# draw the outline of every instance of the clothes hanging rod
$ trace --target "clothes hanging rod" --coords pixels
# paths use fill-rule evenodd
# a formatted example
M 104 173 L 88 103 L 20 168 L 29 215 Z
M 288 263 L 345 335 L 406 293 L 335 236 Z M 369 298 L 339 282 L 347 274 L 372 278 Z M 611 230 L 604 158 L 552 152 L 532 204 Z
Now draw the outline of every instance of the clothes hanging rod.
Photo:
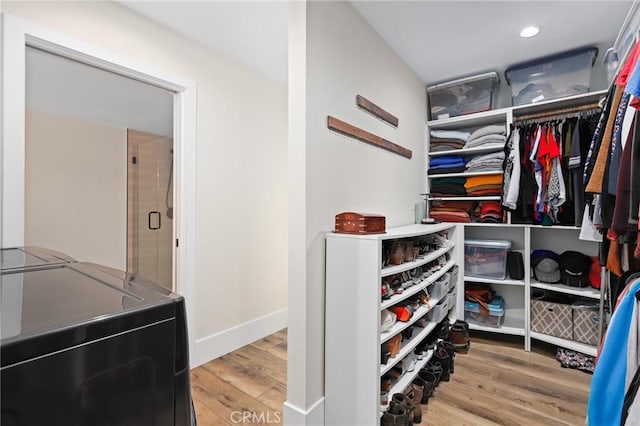
M 556 110 L 517 116 L 514 121 L 519 122 L 533 119 L 544 118 L 562 115 L 590 110 L 597 110 L 601 109 L 600 102 L 595 102 L 597 103 L 592 103 L 578 106 L 565 108 Z

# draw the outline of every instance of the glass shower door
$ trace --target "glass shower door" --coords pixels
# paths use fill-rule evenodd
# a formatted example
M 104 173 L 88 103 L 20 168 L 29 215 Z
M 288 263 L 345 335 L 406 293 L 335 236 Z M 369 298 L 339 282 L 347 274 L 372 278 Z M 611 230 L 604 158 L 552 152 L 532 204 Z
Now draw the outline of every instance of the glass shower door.
M 128 130 L 128 164 L 127 171 L 128 177 L 127 206 L 128 204 L 127 272 L 157 283 L 169 289 L 173 289 L 172 245 L 173 237 L 173 185 L 172 178 L 173 158 L 172 139 L 132 130 Z

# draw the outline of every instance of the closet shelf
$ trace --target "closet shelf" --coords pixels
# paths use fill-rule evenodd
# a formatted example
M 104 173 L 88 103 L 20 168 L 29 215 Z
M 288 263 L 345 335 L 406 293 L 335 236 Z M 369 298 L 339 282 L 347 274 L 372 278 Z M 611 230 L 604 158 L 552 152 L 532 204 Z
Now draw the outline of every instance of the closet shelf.
M 512 335 L 525 336 L 525 330 L 524 309 L 505 309 L 505 315 L 503 325 L 500 327 L 491 327 L 470 323 L 469 324 L 470 329 L 495 333 Z
M 504 122 L 512 108 L 508 107 L 506 108 L 498 109 L 460 116 L 444 119 L 427 121 L 429 128 L 439 130 L 448 130 L 455 129 L 455 130 L 475 128 L 486 125 L 500 123 Z
M 398 294 L 393 296 L 388 300 L 384 300 L 381 304 L 381 310 L 390 307 L 430 286 L 434 282 L 442 276 L 452 268 L 455 264 L 455 260 L 451 260 L 441 268 L 441 269 L 430 275 L 424 279 L 419 283 L 405 290 L 402 294 Z
M 562 293 L 575 295 L 595 299 L 600 299 L 600 290 L 589 287 L 583 288 L 572 287 L 562 284 L 551 284 L 532 281 L 531 283 L 531 287 L 540 289 L 549 290 Z
M 516 327 L 505 325 L 497 328 L 493 327 L 483 326 L 475 324 L 470 323 L 468 327 L 472 330 L 490 332 L 494 333 L 511 335 L 524 336 L 524 327 Z
M 438 323 L 433 322 L 429 322 L 426 327 L 411 339 L 407 342 L 402 345 L 398 354 L 394 358 L 389 358 L 388 363 L 380 366 L 380 376 L 381 376 L 388 372 L 406 356 L 413 352 L 420 342 L 421 342 L 434 330 Z
M 494 284 L 507 285 L 524 286 L 524 280 L 502 279 L 504 280 L 497 279 L 485 278 L 469 276 L 464 276 L 465 282 L 469 281 L 470 282 L 483 283 Z
M 501 196 L 450 196 L 452 197 L 446 196 L 436 196 L 434 197 L 429 197 L 429 201 L 488 201 L 493 200 L 497 201 L 501 200 Z M 447 224 L 450 226 L 458 223 L 446 222 L 443 224 Z
M 515 120 L 519 116 L 548 111 L 552 111 L 585 104 L 598 101 L 603 96 L 607 95 L 607 90 L 601 90 L 557 99 L 543 101 L 533 104 L 521 105 L 512 107 L 513 116 Z
M 532 338 L 552 344 L 558 346 L 573 350 L 592 356 L 597 356 L 597 347 L 574 341 L 560 338 L 553 336 L 547 335 L 540 333 L 531 331 L 530 335 Z
M 399 265 L 389 266 L 385 267 L 381 269 L 381 277 L 384 277 L 404 272 L 426 264 L 447 253 L 453 249 L 453 245 L 449 247 L 444 247 L 437 250 L 426 255 L 422 258 L 409 262 L 405 262 Z
M 497 170 L 495 171 L 469 172 L 450 173 L 438 174 L 432 174 L 427 176 L 431 179 L 439 178 L 454 177 L 470 177 L 474 176 L 497 175 L 501 175 L 504 173 L 503 170 Z
M 433 157 L 451 155 L 460 155 L 464 156 L 471 155 L 476 155 L 485 153 L 498 152 L 503 150 L 505 146 L 499 147 L 486 147 L 481 146 L 472 148 L 464 149 L 456 149 L 444 151 L 433 152 L 429 152 L 429 156 Z

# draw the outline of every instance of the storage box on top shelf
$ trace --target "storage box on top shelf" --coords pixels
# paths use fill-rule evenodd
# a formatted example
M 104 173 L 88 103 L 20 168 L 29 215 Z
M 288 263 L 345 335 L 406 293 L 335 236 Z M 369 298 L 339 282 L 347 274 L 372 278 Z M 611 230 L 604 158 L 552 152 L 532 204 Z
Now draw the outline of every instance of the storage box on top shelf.
M 455 80 L 427 87 L 428 98 L 429 102 L 430 119 L 434 120 L 447 118 L 479 112 L 487 111 L 496 108 L 499 85 L 499 77 L 497 73 L 492 72 Z
M 478 302 L 466 301 L 464 303 L 464 313 L 465 321 L 478 325 L 498 328 L 503 325 L 505 312 L 505 305 L 504 300 L 500 295 L 495 295 L 491 302 L 488 305 L 489 311 L 487 315 L 483 315 L 480 308 L 480 304 Z
M 465 246 L 464 250 L 465 254 L 464 266 L 465 276 L 494 279 L 501 280 L 506 278 L 507 255 L 508 251 L 511 247 L 511 241 L 501 240 L 465 239 Z
M 511 87 L 513 105 L 517 106 L 586 93 L 590 90 L 591 70 L 599 50 L 593 46 L 538 59 L 513 66 L 505 71 L 505 77 L 507 82 Z

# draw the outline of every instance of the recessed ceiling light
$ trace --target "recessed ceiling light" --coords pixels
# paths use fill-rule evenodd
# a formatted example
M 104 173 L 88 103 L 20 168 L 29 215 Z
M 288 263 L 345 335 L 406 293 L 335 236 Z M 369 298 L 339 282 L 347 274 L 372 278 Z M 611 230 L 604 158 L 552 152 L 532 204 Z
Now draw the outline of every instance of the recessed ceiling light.
M 528 38 L 536 36 L 540 31 L 540 26 L 529 26 L 524 28 L 523 28 L 520 33 L 520 37 L 524 38 Z

